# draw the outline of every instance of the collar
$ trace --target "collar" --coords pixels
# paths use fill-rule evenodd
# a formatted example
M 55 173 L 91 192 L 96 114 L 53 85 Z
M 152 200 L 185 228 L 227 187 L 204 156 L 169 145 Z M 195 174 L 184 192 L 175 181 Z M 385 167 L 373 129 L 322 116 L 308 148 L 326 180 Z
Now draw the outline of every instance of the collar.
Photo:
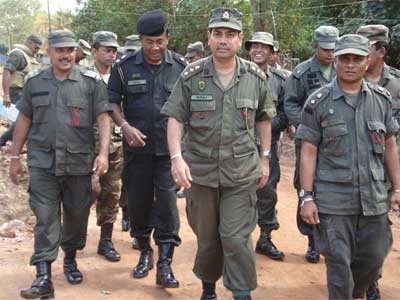
M 202 74 L 203 77 L 214 77 L 216 74 L 212 59 L 212 55 L 208 57 L 207 58 L 204 63 Z M 236 56 L 235 58 L 236 60 L 236 73 L 238 77 L 248 72 L 248 68 L 247 64 L 243 60 Z
M 145 63 L 145 60 L 143 54 L 143 49 L 141 48 L 137 53 L 135 56 L 134 64 L 141 64 Z M 164 56 L 164 60 L 163 60 L 162 64 L 165 62 L 169 64 L 173 64 L 173 60 L 172 53 L 171 51 L 167 49 L 165 52 Z
M 333 81 L 332 90 L 332 98 L 333 100 L 337 100 L 344 96 L 344 94 L 343 90 L 339 86 L 337 78 Z M 370 94 L 370 91 L 368 87 L 367 83 L 363 78 L 361 88 L 361 92 L 366 94 Z
M 80 67 L 79 67 L 74 64 L 71 70 L 66 79 L 67 80 L 77 81 L 79 80 L 80 72 Z M 56 79 L 53 72 L 53 67 L 51 66 L 44 71 L 42 77 L 43 79 L 47 79 L 51 80 L 52 79 Z

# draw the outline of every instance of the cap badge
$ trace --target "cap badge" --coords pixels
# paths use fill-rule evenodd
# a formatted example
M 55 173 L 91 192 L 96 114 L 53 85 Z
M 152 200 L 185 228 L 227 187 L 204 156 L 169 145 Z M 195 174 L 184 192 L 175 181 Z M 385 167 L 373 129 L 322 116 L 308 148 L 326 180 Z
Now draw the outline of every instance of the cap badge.
M 201 79 L 198 83 L 198 87 L 200 91 L 204 91 L 206 86 L 206 82 L 202 80 Z
M 225 11 L 222 16 L 222 20 L 225 21 L 229 21 L 230 17 L 229 12 L 227 11 Z

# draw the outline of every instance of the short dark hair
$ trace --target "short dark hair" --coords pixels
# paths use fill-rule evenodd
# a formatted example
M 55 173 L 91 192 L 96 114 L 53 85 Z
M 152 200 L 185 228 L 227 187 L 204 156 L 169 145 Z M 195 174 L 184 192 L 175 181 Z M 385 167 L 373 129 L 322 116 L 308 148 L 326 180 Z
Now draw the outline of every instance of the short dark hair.
M 384 41 L 379 41 L 373 44 L 374 45 L 376 50 L 378 50 L 382 48 L 384 48 L 386 50 L 388 46 L 388 43 Z

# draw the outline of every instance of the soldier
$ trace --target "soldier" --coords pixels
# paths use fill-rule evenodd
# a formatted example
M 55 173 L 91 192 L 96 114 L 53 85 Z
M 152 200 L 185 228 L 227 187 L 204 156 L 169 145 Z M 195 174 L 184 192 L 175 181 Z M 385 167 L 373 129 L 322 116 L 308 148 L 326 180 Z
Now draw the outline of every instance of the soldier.
M 400 123 L 400 71 L 390 66 L 386 65 L 384 59 L 389 42 L 389 29 L 383 25 L 368 25 L 360 27 L 357 31 L 357 34 L 367 37 L 370 41 L 371 45 L 370 54 L 370 63 L 365 78 L 366 80 L 384 87 L 392 94 L 392 107 L 393 115 Z M 380 292 L 378 286 L 378 281 L 376 280 L 367 291 L 367 300 L 380 300 Z M 397 149 L 400 150 L 400 137 L 398 132 L 396 136 Z M 388 188 L 389 196 L 392 192 L 392 188 L 389 184 Z M 382 276 L 379 273 L 378 279 Z
M 384 88 L 367 82 L 363 79 L 367 69 L 370 44 L 368 39 L 359 35 L 345 35 L 338 39 L 335 48 L 337 79 L 314 93 L 308 98 L 303 111 L 301 124 L 296 135 L 302 141 L 301 160 L 301 185 L 302 191 L 301 216 L 305 222 L 314 226 L 314 235 L 319 248 L 326 260 L 329 300 L 337 299 L 350 300 L 354 298 L 364 298 L 367 289 L 376 277 L 392 244 L 392 237 L 388 214 L 390 206 L 384 180 L 385 166 L 393 187 L 391 201 L 392 207 L 398 209 L 400 202 L 400 170 L 395 137 L 399 127 L 392 114 L 390 93 Z
M 114 247 L 112 240 L 113 224 L 115 223 L 118 210 L 118 204 L 121 193 L 121 176 L 123 164 L 122 157 L 122 136 L 118 127 L 112 122 L 111 125 L 111 139 L 108 158 L 109 164 L 108 172 L 100 177 L 93 175 L 92 182 L 93 187 L 99 187 L 94 189 L 95 193 L 94 199 L 97 199 L 96 205 L 97 225 L 101 227 L 101 234 L 97 252 L 111 262 L 115 262 L 120 260 L 120 255 Z M 119 47 L 116 34 L 108 31 L 100 31 L 93 34 L 92 53 L 94 60 L 94 64 L 91 69 L 97 73 L 106 85 L 110 76 L 111 68 L 115 61 L 117 49 Z M 96 142 L 95 153 L 98 154 L 99 148 L 98 129 L 95 125 L 95 138 Z
M 186 51 L 185 57 L 189 63 L 195 62 L 196 61 L 205 57 L 205 52 L 203 43 L 200 41 L 196 41 L 196 42 L 189 44 Z
M 27 138 L 28 155 L 27 162 L 29 169 L 29 203 L 36 217 L 37 222 L 34 230 L 35 248 L 30 263 L 36 266 L 37 275 L 30 288 L 21 291 L 21 296 L 26 299 L 47 298 L 55 296 L 51 276 L 51 263 L 56 260 L 60 244 L 65 253 L 64 264 L 64 272 L 69 283 L 74 284 L 81 283 L 83 278 L 75 259 L 76 251 L 85 247 L 88 219 L 91 203 L 91 171 L 100 176 L 107 172 L 110 122 L 108 113 L 111 109 L 104 84 L 96 73 L 77 67 L 74 63 L 77 44 L 72 33 L 64 30 L 49 32 L 47 53 L 51 60 L 53 66 L 30 75 L 24 87 L 23 98 L 16 104 L 20 112 L 16 125 L 15 135 L 11 152 L 10 177 L 14 183 L 18 184 L 18 175 L 22 170 L 19 154 Z M 93 125 L 96 120 L 99 128 L 100 142 L 99 155 L 94 159 L 94 148 Z
M 198 247 L 193 272 L 202 281 L 203 291 L 201 300 L 216 300 L 215 283 L 223 273 L 225 287 L 232 291 L 235 300 L 251 300 L 250 292 L 257 286 L 254 252 L 251 239 L 251 234 L 257 223 L 256 189 L 264 186 L 268 179 L 270 152 L 271 120 L 275 113 L 271 97 L 268 92 L 265 73 L 255 64 L 237 57 L 236 53 L 241 46 L 243 40 L 241 13 L 235 9 L 222 7 L 214 9 L 211 13 L 208 29 L 208 42 L 212 55 L 206 58 L 189 65 L 180 76 L 168 101 L 161 112 L 169 116 L 168 127 L 168 140 L 172 164 L 172 174 L 177 185 L 187 188 L 187 212 L 189 224 L 196 235 Z M 181 142 L 183 126 L 187 128 L 185 152 L 181 154 Z M 260 156 L 255 141 L 255 126 L 259 134 L 260 144 Z
M 75 63 L 77 64 L 81 64 L 85 66 L 89 66 L 89 62 L 85 59 L 89 56 L 91 56 L 91 47 L 89 43 L 83 39 L 79 39 L 78 42 L 78 46 L 76 50 Z
M 151 234 L 154 230 L 153 237 L 158 248 L 159 258 L 157 264 L 156 283 L 166 288 L 179 288 L 179 282 L 175 279 L 171 266 L 175 246 L 180 246 L 181 240 L 178 234 L 180 225 L 176 202 L 175 186 L 170 171 L 171 164 L 167 147 L 166 125 L 168 119 L 160 114 L 161 107 L 167 100 L 176 81 L 186 64 L 185 59 L 178 54 L 167 49 L 168 41 L 168 31 L 166 14 L 160 10 L 153 10 L 145 13 L 138 19 L 137 28 L 142 46 L 141 50 L 121 58 L 113 68 L 108 86 L 110 100 L 113 107 L 113 120 L 122 128 L 124 139 L 124 159 L 123 184 L 128 195 L 128 207 L 131 224 L 131 236 L 137 238 L 141 254 L 139 261 L 132 274 L 134 278 L 142 278 L 148 275 L 149 270 L 153 269 L 153 250 L 150 245 Z
M 330 26 L 321 26 L 314 31 L 314 42 L 313 46 L 315 50 L 315 56 L 297 66 L 289 77 L 286 84 L 284 100 L 284 110 L 291 124 L 297 128 L 300 123 L 302 109 L 307 98 L 316 90 L 332 81 L 335 75 L 334 63 L 334 49 L 335 43 L 339 35 L 337 28 Z M 300 232 L 308 237 L 308 247 L 305 257 L 308 262 L 316 264 L 319 260 L 319 253 L 315 246 L 312 234 L 313 230 L 312 226 L 304 223 L 299 214 L 300 210 L 300 206 L 298 206 L 297 215 L 297 224 Z M 299 163 L 300 165 L 300 140 L 295 140 L 296 158 L 296 165 L 294 179 L 294 185 L 298 193 L 300 192 Z M 300 194 L 298 202 L 300 204 Z
M 24 44 L 18 44 L 14 45 L 14 49 L 11 50 L 8 55 L 9 56 L 4 66 L 2 78 L 3 98 L 3 105 L 6 107 L 10 107 L 11 103 L 15 105 L 22 96 L 22 90 L 24 83 L 24 78 L 28 73 L 40 68 L 40 63 L 36 60 L 35 55 L 39 50 L 42 44 L 41 40 L 38 36 L 31 34 L 26 40 Z M 12 140 L 15 127 L 14 122 L 10 127 L 0 138 L 0 147 L 6 145 L 7 141 Z
M 276 214 L 277 192 L 276 194 L 277 185 L 280 179 L 280 168 L 278 154 L 278 144 L 281 132 L 285 130 L 288 125 L 288 121 L 283 109 L 283 100 L 286 77 L 284 73 L 279 70 L 268 68 L 268 62 L 269 58 L 273 53 L 273 35 L 267 32 L 255 32 L 250 40 L 245 42 L 245 47 L 249 52 L 251 61 L 257 64 L 266 75 L 270 92 L 278 114 L 273 118 L 271 128 L 271 155 L 269 177 L 267 184 L 262 188 L 257 191 L 258 224 L 260 228 L 260 237 L 257 243 L 255 251 L 260 254 L 265 255 L 275 260 L 283 260 L 284 254 L 274 244 L 271 239 L 271 231 L 279 229 L 279 224 Z
M 141 46 L 139 35 L 134 34 L 127 37 L 126 38 L 125 44 L 123 48 L 124 55 L 130 52 L 135 52 L 139 50 L 140 50 Z

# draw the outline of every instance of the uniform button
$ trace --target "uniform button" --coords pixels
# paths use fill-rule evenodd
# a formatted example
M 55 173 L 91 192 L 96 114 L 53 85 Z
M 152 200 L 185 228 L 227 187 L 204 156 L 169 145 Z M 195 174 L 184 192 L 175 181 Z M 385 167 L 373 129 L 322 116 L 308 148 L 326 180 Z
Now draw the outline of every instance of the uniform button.
M 331 108 L 328 110 L 329 114 L 333 115 L 334 113 L 334 109 Z
M 316 101 L 313 99 L 309 102 L 311 102 L 311 104 L 315 104 Z

